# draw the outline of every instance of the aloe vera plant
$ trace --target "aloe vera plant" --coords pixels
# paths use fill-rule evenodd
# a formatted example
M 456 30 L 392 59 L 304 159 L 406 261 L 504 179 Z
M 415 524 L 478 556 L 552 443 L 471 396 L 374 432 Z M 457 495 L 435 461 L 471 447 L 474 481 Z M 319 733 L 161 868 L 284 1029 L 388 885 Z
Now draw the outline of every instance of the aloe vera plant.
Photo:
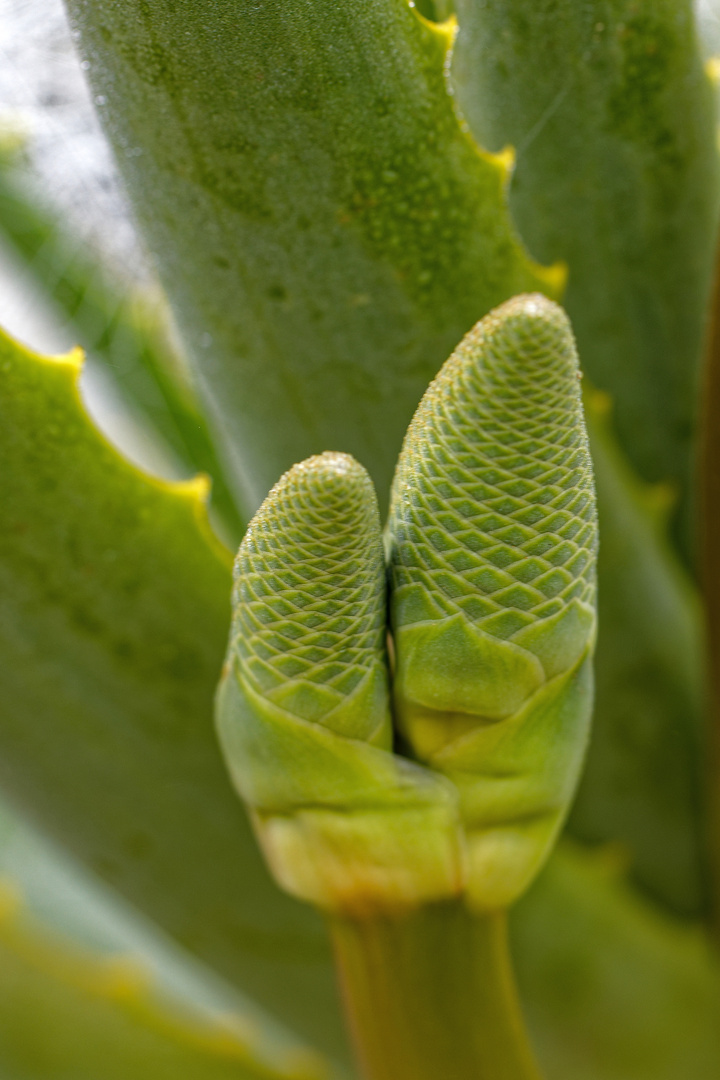
M 0 655 L 2 659 L 0 868 L 0 1077 L 4 1080 L 137 1076 L 495 1080 L 709 1080 L 719 1073 L 717 655 L 717 302 L 710 297 L 720 181 L 714 93 L 688 0 L 369 0 L 349 5 L 327 0 L 65 0 L 69 20 L 138 225 L 153 256 L 186 354 L 178 361 L 153 320 L 23 187 L 11 153 L 0 150 L 0 231 L 188 476 L 184 482 L 161 481 L 129 464 L 88 419 L 77 387 L 82 354 L 45 358 L 4 334 L 0 340 Z M 120 948 L 140 957 L 130 968 L 110 956 Z

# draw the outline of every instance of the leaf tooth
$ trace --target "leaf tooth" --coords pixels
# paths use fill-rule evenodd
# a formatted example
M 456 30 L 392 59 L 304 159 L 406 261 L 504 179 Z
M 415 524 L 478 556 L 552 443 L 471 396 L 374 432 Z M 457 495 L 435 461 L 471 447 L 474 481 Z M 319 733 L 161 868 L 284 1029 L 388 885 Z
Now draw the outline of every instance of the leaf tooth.
M 420 12 L 414 3 L 409 4 L 413 14 L 422 25 L 425 28 L 433 35 L 438 43 L 443 47 L 445 52 L 451 49 L 455 39 L 458 29 L 458 22 L 456 14 L 452 14 L 446 19 L 440 22 L 429 19 Z
M 81 346 L 77 345 L 71 348 L 67 353 L 54 357 L 48 358 L 58 363 L 63 363 L 76 373 L 78 379 L 84 367 L 86 359 L 86 354 L 84 350 Z
M 457 104 L 451 77 L 451 69 L 454 45 L 459 27 L 456 15 L 452 15 L 442 23 L 433 22 L 420 13 L 413 4 L 411 11 L 420 25 L 429 52 L 435 52 L 443 77 L 448 96 L 451 100 L 458 124 L 464 136 L 484 162 L 497 170 L 503 203 L 507 205 L 507 193 L 516 162 L 515 148 L 509 144 L 496 153 L 482 147 L 477 141 Z M 539 283 L 552 298 L 559 301 L 564 295 L 568 278 L 568 268 L 566 262 L 558 261 L 549 265 L 542 264 L 531 258 L 520 237 L 516 235 L 515 240 L 524 250 L 531 272 L 535 274 Z
M 72 401 L 79 421 L 94 433 L 97 438 L 125 467 L 143 478 L 145 482 L 159 490 L 168 497 L 185 503 L 198 530 L 215 553 L 229 568 L 232 564 L 232 555 L 213 530 L 209 515 L 209 498 L 213 480 L 206 474 L 201 473 L 192 478 L 181 480 L 168 480 L 157 476 L 131 462 L 109 439 L 87 409 L 80 384 L 80 379 L 86 359 L 85 351 L 79 346 L 75 346 L 66 353 L 48 356 L 40 353 L 22 344 L 5 331 L 0 328 L 0 345 L 5 341 L 20 349 L 23 355 L 40 369 L 67 379 L 67 392 Z
M 170 485 L 179 496 L 188 498 L 190 501 L 199 502 L 205 507 L 208 503 L 212 486 L 212 481 L 208 474 L 204 473 L 198 473 L 193 477 L 185 480 L 175 481 L 171 481 Z

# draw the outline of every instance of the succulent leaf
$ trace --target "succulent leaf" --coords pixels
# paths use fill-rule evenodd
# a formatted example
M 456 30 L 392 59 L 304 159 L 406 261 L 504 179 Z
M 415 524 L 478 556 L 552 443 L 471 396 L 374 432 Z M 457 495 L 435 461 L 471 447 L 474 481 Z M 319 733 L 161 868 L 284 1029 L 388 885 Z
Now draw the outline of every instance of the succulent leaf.
M 264 866 L 245 815 L 229 783 L 213 730 L 212 701 L 228 633 L 231 555 L 214 540 L 206 518 L 207 483 L 170 484 L 151 478 L 129 464 L 100 434 L 85 414 L 78 386 L 80 357 L 42 358 L 2 335 L 0 339 L 0 500 L 4 525 L 0 539 L 0 654 L 4 690 L 0 734 L 0 781 L 4 794 L 85 865 L 243 991 L 273 1009 L 279 1020 L 331 1054 L 342 1054 L 344 1046 L 329 953 L 321 924 L 311 910 L 293 902 L 276 888 Z
M 241 525 L 210 436 L 208 425 L 185 378 L 181 377 L 178 361 L 172 352 L 159 312 L 142 295 L 130 296 L 80 238 L 68 234 L 54 213 L 33 198 L 28 179 L 0 149 L 0 233 L 7 239 L 53 304 L 57 304 L 67 317 L 73 332 L 94 361 L 101 363 L 118 391 L 149 424 L 185 470 L 207 472 L 213 479 L 212 501 L 230 532 L 241 532 Z
M 580 399 L 577 356 L 567 318 L 557 306 L 540 296 L 517 297 L 486 317 L 467 335 L 426 393 L 409 428 L 394 482 L 388 526 L 392 621 L 397 661 L 394 689 L 398 723 L 417 757 L 451 776 L 460 789 L 469 848 L 469 892 L 474 904 L 501 907 L 521 892 L 545 856 L 567 810 L 584 751 L 592 699 L 590 660 L 595 638 L 595 566 L 597 539 L 594 486 Z
M 616 440 L 607 396 L 591 389 L 585 396 L 585 412 L 596 483 L 601 541 L 598 562 L 599 588 L 598 607 L 599 631 L 595 662 L 596 688 L 592 742 L 567 828 L 577 837 L 593 843 L 614 840 L 627 848 L 632 878 L 648 893 L 685 918 L 701 914 L 706 907 L 705 833 L 703 795 L 705 772 L 703 666 L 704 650 L 702 609 L 696 587 L 680 561 L 667 534 L 668 489 L 641 483 Z
M 720 188 L 716 135 L 717 107 L 696 38 L 696 4 L 680 0 L 458 0 L 459 31 L 453 48 L 452 78 L 458 103 L 476 137 L 493 150 L 513 144 L 517 162 L 509 189 L 510 209 L 523 238 L 536 258 L 566 260 L 569 280 L 563 303 L 571 318 L 584 371 L 613 404 L 612 429 L 593 407 L 587 416 L 597 484 L 600 527 L 600 628 L 595 664 L 597 690 L 592 742 L 570 828 L 586 841 L 621 840 L 631 851 L 634 878 L 658 900 L 684 916 L 707 912 L 706 833 L 702 792 L 707 765 L 703 741 L 702 621 L 694 585 L 680 561 L 692 564 L 693 452 L 700 352 L 706 318 Z M 661 528 L 647 500 L 648 480 L 675 495 Z
M 254 511 L 278 476 L 296 462 L 337 445 L 367 464 L 383 504 L 404 432 L 422 392 L 459 339 L 489 309 L 522 290 L 540 289 L 557 296 L 564 279 L 562 270 L 546 270 L 530 261 L 510 226 L 505 200 L 508 159 L 482 153 L 458 120 L 445 75 L 452 31 L 426 23 L 404 0 L 366 0 L 351 7 L 329 0 L 265 0 L 259 9 L 224 0 L 209 5 L 159 0 L 68 0 L 104 123 L 225 447 L 248 515 Z
M 701 59 L 692 0 L 457 0 L 459 31 L 453 53 L 452 78 L 460 107 L 476 137 L 492 150 L 515 146 L 517 159 L 510 189 L 510 207 L 525 242 L 538 259 L 564 259 L 570 272 L 564 304 L 573 323 L 583 367 L 596 386 L 613 396 L 619 442 L 639 475 L 647 481 L 674 481 L 686 495 L 691 478 L 699 363 L 712 270 L 720 187 L 716 133 L 717 117 L 713 90 Z
M 181 1075 L 185 1080 L 327 1080 L 330 1074 L 320 1059 L 299 1048 L 277 1058 L 267 1053 L 241 1015 L 219 1016 L 190 1007 L 154 985 L 152 974 L 140 957 L 100 953 L 82 948 L 54 933 L 24 910 L 15 890 L 0 878 L 0 1075 L 19 1080 L 53 1080 L 60 1076 L 91 1076 L 101 1080 L 124 1080 L 131 1076 L 140 1080 L 170 1080 Z
M 538 881 L 511 911 L 511 936 L 519 984 L 530 1029 L 546 1075 L 587 1080 L 680 1080 L 714 1080 L 720 1073 L 720 972 L 714 952 L 697 923 L 682 922 L 659 910 L 656 905 L 634 890 L 625 876 L 628 866 L 623 851 L 612 844 L 589 851 L 562 839 Z

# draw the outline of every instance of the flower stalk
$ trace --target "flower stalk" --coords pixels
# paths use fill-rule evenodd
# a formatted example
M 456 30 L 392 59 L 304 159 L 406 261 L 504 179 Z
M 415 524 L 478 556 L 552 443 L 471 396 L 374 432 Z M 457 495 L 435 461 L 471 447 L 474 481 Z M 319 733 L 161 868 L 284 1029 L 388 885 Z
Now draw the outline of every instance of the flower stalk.
M 330 923 L 345 1010 L 357 1054 L 367 1080 L 506 1080 L 540 1080 L 525 1031 L 513 977 L 507 939 L 507 914 L 472 915 L 461 902 L 425 905 L 396 918 L 363 919 L 335 918 Z

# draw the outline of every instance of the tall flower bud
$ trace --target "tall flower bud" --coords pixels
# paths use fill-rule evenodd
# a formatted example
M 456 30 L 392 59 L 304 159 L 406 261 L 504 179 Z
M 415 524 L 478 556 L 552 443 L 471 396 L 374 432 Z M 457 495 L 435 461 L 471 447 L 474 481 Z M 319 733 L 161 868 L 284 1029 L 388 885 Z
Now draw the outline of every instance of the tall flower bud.
M 596 633 L 595 580 L 597 533 L 593 477 L 582 412 L 577 355 L 568 321 L 562 310 L 543 296 L 518 296 L 487 316 L 465 338 L 425 394 L 408 431 L 396 472 L 388 528 L 391 575 L 391 613 L 397 660 L 394 693 L 398 723 L 416 758 L 452 779 L 460 791 L 467 842 L 467 890 L 471 905 L 486 909 L 505 907 L 524 890 L 547 854 L 567 812 L 581 767 L 592 707 L 591 657 Z

